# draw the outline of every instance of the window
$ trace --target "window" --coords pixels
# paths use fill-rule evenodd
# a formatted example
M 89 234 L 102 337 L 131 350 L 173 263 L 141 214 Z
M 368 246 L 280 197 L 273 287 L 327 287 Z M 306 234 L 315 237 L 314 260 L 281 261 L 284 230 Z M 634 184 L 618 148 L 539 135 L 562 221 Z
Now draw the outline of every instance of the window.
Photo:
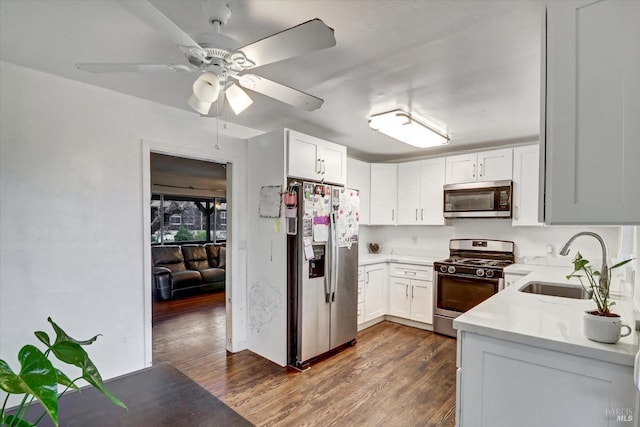
M 153 194 L 151 204 L 151 243 L 160 244 L 168 242 L 217 242 L 226 240 L 226 211 L 224 211 L 224 237 L 215 229 L 216 207 L 221 204 L 215 198 L 208 199 L 182 198 L 173 196 Z M 226 209 L 226 199 L 224 204 Z

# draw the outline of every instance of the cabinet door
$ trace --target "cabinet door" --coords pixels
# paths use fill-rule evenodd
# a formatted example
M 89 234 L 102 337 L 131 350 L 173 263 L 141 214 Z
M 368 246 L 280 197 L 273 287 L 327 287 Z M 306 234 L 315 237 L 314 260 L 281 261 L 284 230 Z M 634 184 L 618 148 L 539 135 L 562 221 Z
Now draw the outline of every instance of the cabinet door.
M 541 134 L 547 137 L 543 141 L 546 170 L 545 177 L 545 223 L 550 224 L 640 224 L 640 168 L 637 163 L 640 158 L 640 64 L 640 2 L 634 1 L 570 2 L 547 2 L 546 61 L 546 127 Z
M 450 184 L 472 182 L 477 182 L 477 157 L 476 153 L 471 153 L 469 154 L 465 154 L 446 157 L 446 184 Z
M 525 275 L 516 274 L 512 273 L 504 274 L 505 288 L 513 285 L 525 276 Z
M 413 225 L 421 223 L 420 211 L 421 207 L 421 161 L 415 161 L 413 162 L 401 163 L 397 165 L 398 171 L 397 196 L 398 204 L 397 225 Z
M 533 146 L 516 147 L 513 151 L 513 213 L 512 226 L 530 226 L 541 225 L 538 221 L 539 173 L 539 145 L 531 145 Z
M 441 225 L 445 223 L 443 212 L 443 188 L 445 180 L 445 158 L 435 158 L 421 161 L 421 178 L 420 176 L 421 189 L 420 223 L 426 225 Z M 400 213 L 400 205 L 398 208 Z
M 632 367 L 535 347 L 462 331 L 458 343 L 459 359 L 462 365 L 456 389 L 458 396 L 460 425 L 537 427 L 542 426 L 572 426 L 591 427 L 633 425 L 629 422 L 616 422 L 615 408 L 626 408 L 628 412 L 633 410 L 636 398 Z
M 513 149 L 502 149 L 477 153 L 478 159 L 477 173 L 478 181 L 487 181 L 510 180 L 512 179 L 512 175 Z
M 411 280 L 402 278 L 391 277 L 389 280 L 389 310 L 388 314 L 395 316 L 409 319 L 411 316 Z
M 370 200 L 371 204 L 370 217 L 370 225 L 395 225 L 397 220 L 397 214 L 396 210 L 397 202 L 397 164 L 371 164 L 371 187 Z
M 320 168 L 320 160 L 317 156 L 317 146 L 315 138 L 290 130 L 288 132 L 288 176 L 306 179 L 315 180 L 321 179 Z
M 345 185 L 346 181 L 346 147 L 329 142 L 323 141 L 323 143 L 319 143 L 317 147 L 317 158 L 321 160 L 319 165 L 321 177 L 325 182 L 334 184 Z
M 359 191 L 360 209 L 359 221 L 360 225 L 368 225 L 370 222 L 370 167 L 369 163 L 350 158 L 347 158 L 347 182 L 346 187 L 356 189 Z
M 365 309 L 364 316 L 364 320 L 367 321 L 377 318 L 385 314 L 384 271 L 384 265 L 373 265 L 365 267 L 365 296 L 364 305 Z
M 415 280 L 411 280 L 411 319 L 413 320 L 431 324 L 433 323 L 433 299 L 432 294 L 433 290 L 431 281 Z

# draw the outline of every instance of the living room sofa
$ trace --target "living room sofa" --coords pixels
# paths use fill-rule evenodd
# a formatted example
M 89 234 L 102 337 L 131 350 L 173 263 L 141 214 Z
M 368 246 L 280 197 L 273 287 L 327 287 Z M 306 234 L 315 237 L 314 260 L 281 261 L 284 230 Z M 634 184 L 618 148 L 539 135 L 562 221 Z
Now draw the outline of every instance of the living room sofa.
M 157 300 L 167 300 L 198 291 L 205 291 L 224 290 L 225 286 L 226 246 L 210 244 L 202 245 L 190 244 L 186 245 L 152 246 L 153 281 L 154 295 Z

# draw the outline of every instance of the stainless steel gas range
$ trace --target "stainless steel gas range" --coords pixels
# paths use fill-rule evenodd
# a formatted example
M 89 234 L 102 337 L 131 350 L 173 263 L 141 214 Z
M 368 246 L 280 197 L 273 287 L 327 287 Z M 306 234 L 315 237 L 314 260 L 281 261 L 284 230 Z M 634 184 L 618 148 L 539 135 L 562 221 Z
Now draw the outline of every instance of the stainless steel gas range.
M 473 239 L 451 239 L 449 247 L 449 258 L 445 260 L 434 263 L 435 284 L 434 289 L 434 332 L 454 337 L 456 333 L 452 325 L 453 319 L 495 294 L 504 288 L 504 277 L 503 268 L 513 263 L 515 259 L 514 250 L 514 243 L 509 241 Z

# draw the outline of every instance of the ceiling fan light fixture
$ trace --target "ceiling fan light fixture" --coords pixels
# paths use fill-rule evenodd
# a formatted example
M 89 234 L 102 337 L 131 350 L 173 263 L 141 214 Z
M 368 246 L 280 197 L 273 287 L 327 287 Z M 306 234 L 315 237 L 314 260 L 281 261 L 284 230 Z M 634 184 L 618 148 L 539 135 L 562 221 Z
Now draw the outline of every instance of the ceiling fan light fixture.
M 211 104 L 218 99 L 220 91 L 220 81 L 216 74 L 211 72 L 207 72 L 200 75 L 193 84 L 193 93 L 200 101 Z
M 201 101 L 195 94 L 191 94 L 188 100 L 188 105 L 197 112 L 203 115 L 208 115 L 210 109 L 213 103 L 209 103 Z
M 236 115 L 241 113 L 253 103 L 251 99 L 244 90 L 235 84 L 231 84 L 226 90 L 226 96 L 230 106 Z
M 373 115 L 369 118 L 369 125 L 372 130 L 379 131 L 391 137 L 400 141 L 420 148 L 424 148 L 447 144 L 450 139 L 448 135 L 432 126 L 428 125 L 411 114 L 399 109 L 384 113 Z

